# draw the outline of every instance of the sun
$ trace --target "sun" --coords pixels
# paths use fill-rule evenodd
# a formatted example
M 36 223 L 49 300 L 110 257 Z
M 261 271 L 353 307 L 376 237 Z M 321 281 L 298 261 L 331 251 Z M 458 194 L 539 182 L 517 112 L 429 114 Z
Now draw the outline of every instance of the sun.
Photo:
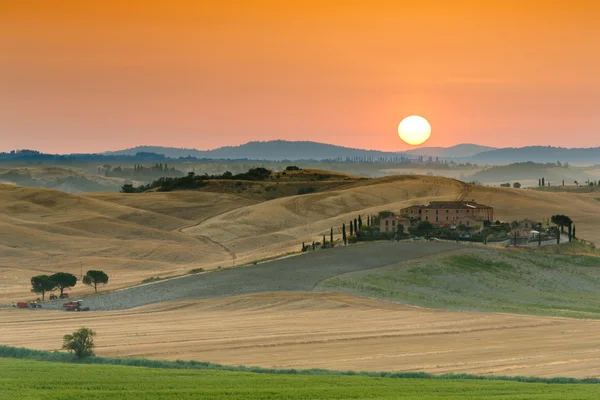
M 405 118 L 401 121 L 398 127 L 398 134 L 403 141 L 411 145 L 420 145 L 427 141 L 431 135 L 431 127 L 428 121 L 421 116 L 413 115 Z

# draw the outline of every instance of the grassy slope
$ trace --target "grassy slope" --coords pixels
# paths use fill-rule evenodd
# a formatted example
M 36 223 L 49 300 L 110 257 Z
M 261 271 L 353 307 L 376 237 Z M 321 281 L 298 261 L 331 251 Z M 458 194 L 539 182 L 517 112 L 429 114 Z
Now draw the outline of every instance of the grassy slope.
M 396 399 L 400 398 L 439 399 L 490 398 L 515 399 L 570 399 L 591 398 L 599 391 L 595 385 L 575 384 L 555 385 L 499 381 L 466 380 L 392 379 L 355 376 L 282 375 L 216 371 L 172 370 L 134 367 L 66 364 L 26 360 L 0 359 L 0 399 L 43 399 L 47 400 L 62 399 L 117 399 L 121 400 L 136 399 L 266 399 Z
M 392 299 L 419 306 L 458 310 L 492 311 L 585 318 L 600 318 L 600 258 L 591 256 L 547 254 L 493 250 L 482 250 L 471 254 L 454 255 L 426 261 L 414 262 L 392 269 L 358 273 L 328 280 L 322 286 L 327 289 L 342 289 L 365 296 Z

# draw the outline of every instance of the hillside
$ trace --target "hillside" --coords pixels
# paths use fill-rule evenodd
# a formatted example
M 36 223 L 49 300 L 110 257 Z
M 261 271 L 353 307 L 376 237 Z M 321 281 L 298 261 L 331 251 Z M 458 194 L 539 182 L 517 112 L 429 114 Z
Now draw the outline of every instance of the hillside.
M 421 155 L 426 156 L 445 158 L 459 158 L 470 157 L 482 152 L 496 150 L 496 148 L 474 144 L 458 144 L 458 145 L 447 147 L 422 147 L 406 151 L 405 153 L 410 155 L 417 156 Z
M 525 162 L 550 163 L 558 161 L 562 163 L 567 162 L 574 165 L 594 165 L 600 163 L 600 147 L 590 148 L 567 148 L 547 146 L 529 146 L 520 148 L 505 148 L 486 151 L 476 154 L 467 158 L 472 162 L 480 164 L 501 164 Z
M 95 192 L 118 191 L 126 180 L 119 178 L 110 178 L 89 174 L 82 170 L 78 170 L 55 167 L 40 167 L 38 168 L 20 168 L 0 169 L 0 183 L 5 184 L 14 184 L 22 186 L 52 189 L 75 194 L 87 192 Z
M 467 185 L 453 179 L 419 176 L 394 176 L 383 178 L 351 182 L 346 188 L 264 201 L 234 194 L 202 191 L 158 192 L 130 194 L 106 193 L 75 195 L 48 190 L 0 184 L 0 302 L 31 296 L 29 289 L 29 278 L 33 275 L 64 270 L 79 275 L 80 262 L 84 269 L 104 269 L 111 275 L 109 289 L 136 284 L 149 277 L 183 274 L 192 269 L 231 265 L 232 249 L 235 244 L 239 264 L 298 250 L 301 243 L 318 240 L 333 227 L 336 236 L 340 235 L 339 227 L 360 213 L 364 215 L 437 199 L 471 199 L 493 206 L 498 219 L 511 220 L 522 218 L 549 218 L 552 214 L 567 213 L 576 222 L 578 236 L 592 241 L 600 241 L 600 205 L 595 194 L 551 193 Z M 88 293 L 90 289 L 77 286 L 73 293 Z
M 545 163 L 524 162 L 507 165 L 490 167 L 474 173 L 466 178 L 467 180 L 485 183 L 497 184 L 507 182 L 511 183 L 517 181 L 528 186 L 538 186 L 538 180 L 544 177 L 545 181 L 554 186 L 562 185 L 563 179 L 566 185 L 570 185 L 577 181 L 581 183 L 594 178 L 586 170 L 553 163 L 543 164 Z
M 162 154 L 169 158 L 189 157 L 219 159 L 241 159 L 264 160 L 316 160 L 352 157 L 397 157 L 402 154 L 395 152 L 389 152 L 351 148 L 329 144 L 306 141 L 294 141 L 275 140 L 262 142 L 256 141 L 237 146 L 228 146 L 210 150 L 203 150 L 154 146 L 138 146 L 133 148 L 116 151 L 106 152 L 105 155 L 135 155 L 141 152 Z

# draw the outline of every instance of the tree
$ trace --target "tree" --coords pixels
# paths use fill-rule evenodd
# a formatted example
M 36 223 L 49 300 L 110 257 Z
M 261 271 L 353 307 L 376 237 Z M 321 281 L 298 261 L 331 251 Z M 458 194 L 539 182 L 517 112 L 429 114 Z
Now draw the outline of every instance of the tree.
M 83 278 L 83 283 L 89 286 L 93 286 L 97 294 L 97 286 L 100 284 L 107 284 L 109 279 L 108 275 L 102 271 L 98 270 L 89 270 Z
M 371 226 L 371 219 L 370 215 L 368 215 L 367 224 L 367 226 Z
M 479 231 L 481 228 L 482 227 L 478 224 L 475 224 L 473 227 L 475 231 Z
M 512 221 L 511 224 L 511 228 L 514 229 L 518 228 L 519 226 L 519 222 L 515 220 L 516 221 Z
M 573 242 L 572 241 L 572 226 L 570 223 L 568 226 L 568 231 L 569 243 Z
M 48 275 L 39 275 L 31 278 L 32 292 L 37 293 L 42 295 L 42 301 L 44 301 L 46 292 L 53 291 L 55 288 L 55 284 Z
M 358 221 L 355 217 L 354 222 L 354 231 L 357 236 L 358 234 Z
M 362 228 L 362 219 L 360 215 L 358 217 L 358 230 L 360 231 Z
M 520 187 L 521 189 L 521 184 L 518 182 L 514 182 L 513 184 L 513 188 L 519 189 Z
M 326 245 L 326 239 L 324 234 L 323 237 L 322 246 L 325 247 Z
M 576 233 L 576 227 L 574 224 L 572 230 L 572 235 L 573 239 L 577 240 Z
M 333 228 L 331 228 L 330 233 L 330 241 L 332 248 L 333 246 L 334 241 L 333 236 Z
M 67 288 L 75 286 L 77 282 L 77 277 L 74 275 L 69 273 L 59 272 L 49 277 L 55 283 L 55 287 L 60 290 L 60 295 L 62 295 L 65 288 Z
M 312 250 L 315 251 L 316 249 L 316 245 L 314 241 L 312 243 Z
M 562 233 L 564 233 L 564 227 L 567 226 L 567 227 L 571 225 L 573 223 L 572 222 L 571 218 L 565 215 L 553 215 L 551 218 L 551 222 L 556 225 L 560 227 Z
M 468 229 L 467 228 L 465 224 L 461 224 L 457 227 L 459 231 L 464 232 Z
M 350 226 L 350 236 L 353 236 L 353 223 L 351 219 L 349 226 Z
M 124 193 L 136 193 L 136 189 L 134 188 L 132 184 L 124 184 L 123 186 L 122 184 L 121 191 L 119 192 Z
M 83 358 L 95 355 L 94 354 L 93 350 L 95 346 L 92 338 L 97 334 L 94 331 L 88 328 L 83 327 L 70 334 L 64 335 L 62 349 L 74 353 L 77 358 Z
M 347 240 L 346 231 L 345 222 L 342 226 L 342 239 L 344 243 L 344 245 L 347 245 Z
M 304 242 L 302 242 L 302 250 L 301 250 L 302 252 L 306 252 L 306 247 Z
M 400 240 L 404 235 L 404 225 L 402 224 L 398 224 L 397 227 L 397 233 L 396 231 L 397 236 L 397 240 Z
M 545 178 L 542 178 L 541 181 L 541 185 L 542 187 L 545 186 Z

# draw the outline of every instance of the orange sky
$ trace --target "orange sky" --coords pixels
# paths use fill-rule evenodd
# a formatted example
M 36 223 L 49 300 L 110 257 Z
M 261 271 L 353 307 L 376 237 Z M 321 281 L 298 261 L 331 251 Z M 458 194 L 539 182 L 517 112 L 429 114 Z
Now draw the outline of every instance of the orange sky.
M 563 0 L 379 1 L 124 1 L 0 0 L 0 152 L 16 148 L 31 148 L 51 152 L 101 151 L 144 144 L 205 148 L 269 139 L 312 140 L 349 146 L 390 150 L 405 149 L 396 133 L 397 124 L 405 115 L 421 114 L 431 122 L 433 133 L 426 146 L 446 146 L 469 141 L 493 146 L 560 145 L 567 147 L 600 146 L 600 1 Z

